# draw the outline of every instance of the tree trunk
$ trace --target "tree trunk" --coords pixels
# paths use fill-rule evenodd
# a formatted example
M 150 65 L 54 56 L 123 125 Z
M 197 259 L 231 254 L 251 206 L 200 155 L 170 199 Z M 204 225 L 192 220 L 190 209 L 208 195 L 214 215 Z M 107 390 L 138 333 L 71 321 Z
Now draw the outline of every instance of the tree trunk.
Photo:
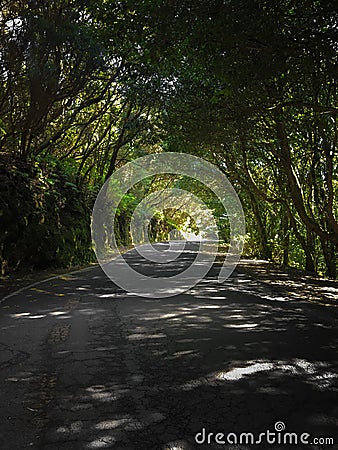
M 283 244 L 282 242 L 283 248 L 283 258 L 282 262 L 283 266 L 287 266 L 289 262 L 289 243 L 290 239 L 289 230 L 289 219 L 287 215 L 286 213 L 285 215 L 285 209 L 282 204 L 281 212 L 282 216 L 282 229 L 283 237 L 282 235 Z
M 321 239 L 321 243 L 326 266 L 326 272 L 328 277 L 332 279 L 336 279 L 337 277 L 337 268 L 336 249 L 334 245 L 330 242 L 323 239 Z
M 272 252 L 270 247 L 268 243 L 268 239 L 266 231 L 261 215 L 258 202 L 251 190 L 247 190 L 250 200 L 255 218 L 257 229 L 259 236 L 260 253 L 260 257 L 265 260 L 272 260 Z
M 316 269 L 313 257 L 314 252 L 313 243 L 313 233 L 309 230 L 307 230 L 307 238 L 305 239 L 298 229 L 295 218 L 291 210 L 287 204 L 285 204 L 287 213 L 290 221 L 290 224 L 298 241 L 302 247 L 306 257 L 305 266 L 305 270 L 306 270 L 312 273 L 316 273 Z
M 305 269 L 306 271 L 316 273 L 316 265 L 314 261 L 313 255 L 315 254 L 314 247 L 314 234 L 309 230 L 307 230 L 306 239 L 306 245 L 307 251 L 304 253 L 306 254 Z

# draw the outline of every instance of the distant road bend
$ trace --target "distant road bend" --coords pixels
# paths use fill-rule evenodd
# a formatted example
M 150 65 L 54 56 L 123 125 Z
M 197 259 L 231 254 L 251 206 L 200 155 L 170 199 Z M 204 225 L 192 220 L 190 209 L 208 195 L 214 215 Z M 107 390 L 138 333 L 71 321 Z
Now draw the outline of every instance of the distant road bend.
M 127 293 L 113 284 L 98 267 L 59 277 L 24 290 L 1 303 L 1 412 L 0 449 L 13 450 L 29 448 L 40 449 L 81 449 L 110 448 L 124 450 L 290 448 L 338 448 L 337 308 L 325 307 L 288 297 L 261 295 L 262 290 L 247 276 L 237 271 L 221 285 L 217 281 L 219 265 L 215 264 L 205 279 L 186 293 L 168 298 L 141 298 Z M 284 422 L 285 431 L 310 434 L 310 445 L 293 447 L 263 443 L 259 446 L 235 444 L 195 443 L 195 435 L 204 428 L 210 433 L 233 433 L 250 432 L 256 435 L 267 430 L 275 431 L 275 422 Z M 170 275 L 190 264 L 196 256 L 193 246 L 187 246 L 181 257 L 171 263 L 158 265 L 154 274 L 154 264 L 147 263 L 133 251 L 125 255 L 129 263 L 147 276 Z M 336 445 L 312 445 L 314 437 L 332 437 Z

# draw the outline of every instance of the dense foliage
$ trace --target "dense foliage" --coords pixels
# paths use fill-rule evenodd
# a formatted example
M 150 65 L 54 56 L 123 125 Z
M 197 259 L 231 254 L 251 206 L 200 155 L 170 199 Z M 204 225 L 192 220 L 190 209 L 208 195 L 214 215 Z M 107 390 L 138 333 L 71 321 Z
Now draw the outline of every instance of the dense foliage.
M 57 0 L 46 2 L 1 1 L 0 62 L 0 146 L 2 170 L 1 189 L 1 258 L 4 272 L 6 264 L 13 267 L 22 261 L 39 267 L 42 253 L 44 264 L 71 264 L 88 261 L 90 254 L 89 224 L 92 199 L 103 183 L 120 165 L 145 153 L 168 151 L 190 152 L 211 161 L 224 171 L 238 191 L 245 209 L 248 230 L 245 254 L 295 266 L 335 278 L 337 274 L 338 226 L 337 110 L 337 15 L 334 2 L 327 0 L 274 1 L 262 0 L 198 0 L 194 1 L 114 0 Z M 121 244 L 128 245 L 128 219 L 131 209 L 139 200 L 140 191 L 129 193 L 120 212 L 118 228 Z M 179 227 L 183 219 L 170 210 L 153 225 L 153 235 L 161 236 L 174 225 Z M 147 188 L 183 185 L 185 180 L 163 178 Z M 224 212 L 209 197 L 209 205 L 219 220 Z
M 28 163 L 18 160 L 1 157 L 0 182 L 1 206 L 0 225 L 1 229 L 0 244 L 1 269 L 3 274 L 9 269 L 14 269 L 22 265 L 34 268 L 45 268 L 51 266 L 63 266 L 83 264 L 93 260 L 93 254 L 88 243 L 90 239 L 90 216 L 92 201 L 92 193 L 84 189 L 79 189 L 74 183 L 72 166 L 62 165 L 55 159 L 43 159 Z

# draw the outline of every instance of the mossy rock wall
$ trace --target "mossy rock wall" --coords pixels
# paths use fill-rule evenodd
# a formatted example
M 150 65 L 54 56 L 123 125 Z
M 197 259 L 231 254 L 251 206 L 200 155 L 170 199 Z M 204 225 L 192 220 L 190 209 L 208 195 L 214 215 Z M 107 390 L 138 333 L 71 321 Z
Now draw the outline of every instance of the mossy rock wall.
M 79 189 L 74 182 L 72 175 L 65 170 L 61 165 L 54 162 L 52 166 L 42 161 L 29 162 L 16 161 L 5 156 L 0 156 L 0 261 L 2 275 L 24 266 L 28 266 L 37 269 L 49 267 L 68 267 L 81 264 L 85 264 L 96 259 L 92 250 L 90 227 L 90 219 L 93 200 L 92 195 L 86 190 Z

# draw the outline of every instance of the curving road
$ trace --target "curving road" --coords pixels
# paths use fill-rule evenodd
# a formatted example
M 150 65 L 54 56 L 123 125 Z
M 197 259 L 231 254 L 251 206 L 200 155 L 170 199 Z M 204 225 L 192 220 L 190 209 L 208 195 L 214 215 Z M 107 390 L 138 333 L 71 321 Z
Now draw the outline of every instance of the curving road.
M 1 303 L 0 339 L 1 357 L 1 412 L 0 449 L 12 450 L 25 449 L 83 449 L 106 448 L 129 450 L 245 449 L 338 448 L 337 421 L 338 414 L 337 353 L 337 309 L 324 307 L 277 295 L 262 295 L 264 289 L 252 279 L 238 272 L 220 286 L 217 282 L 218 265 L 214 265 L 208 276 L 189 292 L 170 298 L 139 298 L 124 292 L 107 279 L 100 268 L 96 267 L 47 281 L 22 291 Z M 168 274 L 191 263 L 195 255 L 190 247 L 178 261 L 160 266 L 154 274 L 154 265 L 148 264 L 132 251 L 125 258 L 145 275 L 155 276 Z M 275 426 L 281 430 L 279 439 L 284 439 L 284 432 L 308 433 L 308 444 L 287 445 L 268 443 L 266 435 L 276 432 Z M 244 442 L 239 443 L 240 432 L 251 432 L 256 440 L 261 432 L 260 445 L 252 445 L 252 435 L 243 436 Z M 314 444 L 318 437 L 334 439 L 335 445 Z

